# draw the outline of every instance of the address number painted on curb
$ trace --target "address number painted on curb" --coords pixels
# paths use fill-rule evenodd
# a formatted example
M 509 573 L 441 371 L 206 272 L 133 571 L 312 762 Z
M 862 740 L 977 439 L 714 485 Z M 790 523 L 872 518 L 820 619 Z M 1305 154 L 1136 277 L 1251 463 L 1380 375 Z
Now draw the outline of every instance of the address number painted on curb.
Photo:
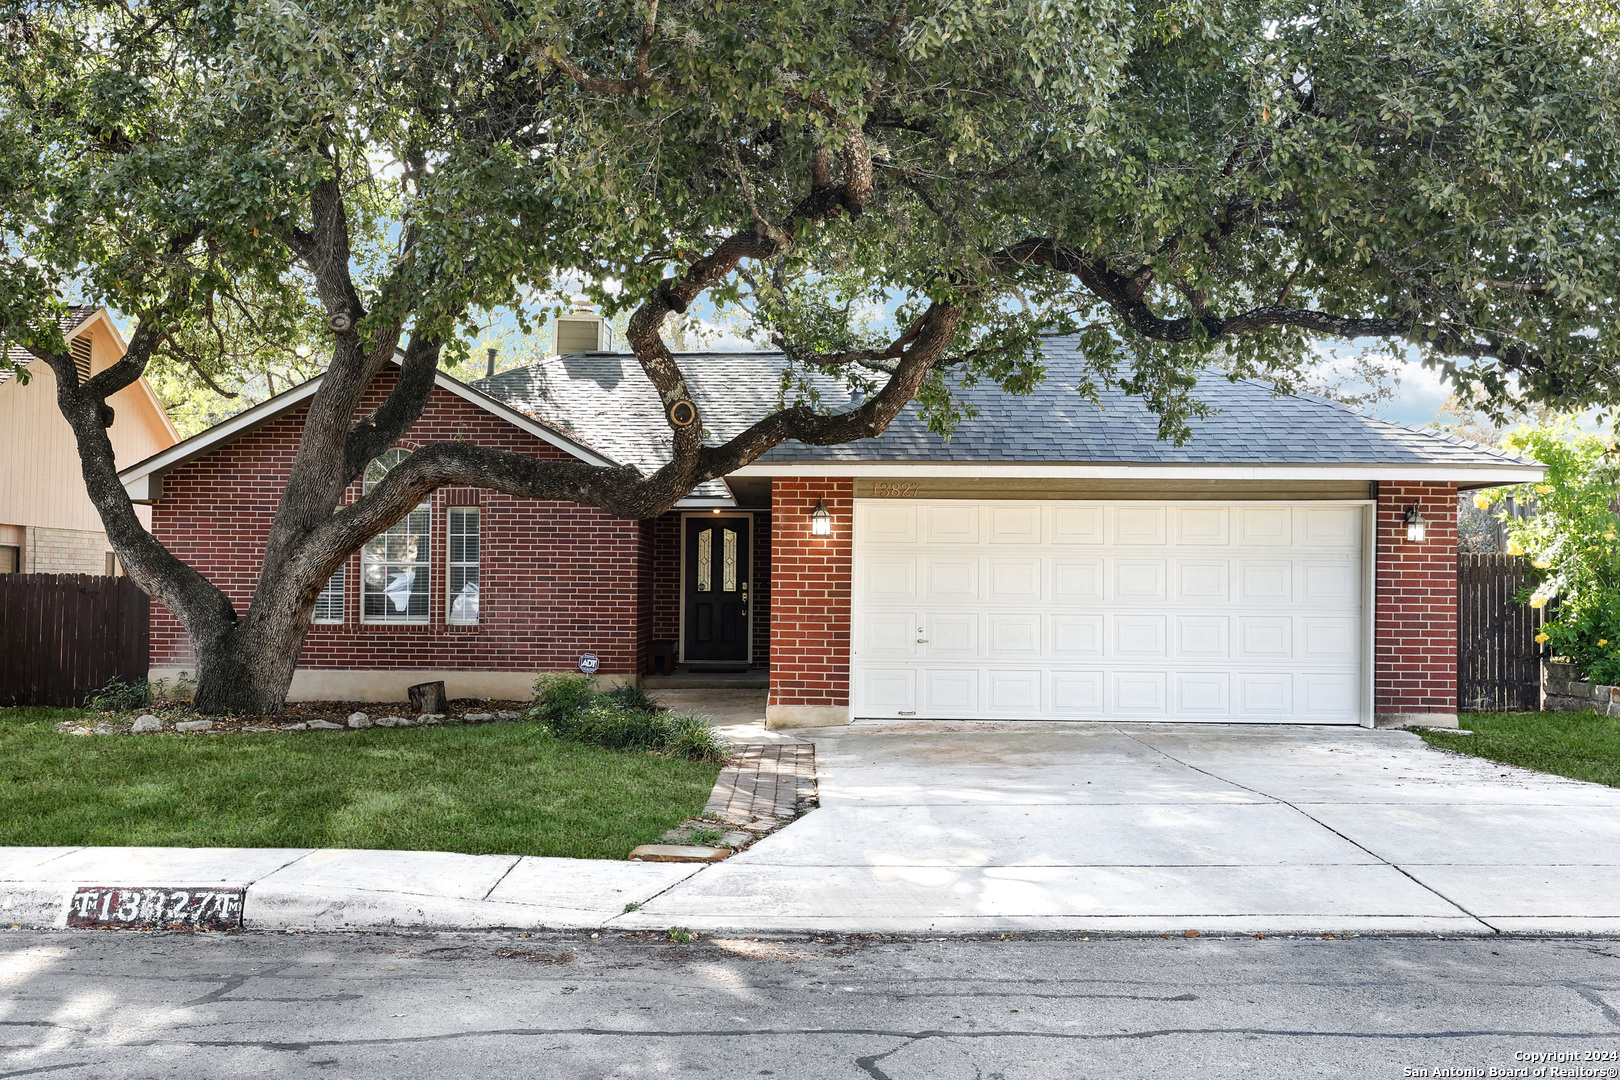
M 144 887 L 95 886 L 78 888 L 71 901 L 67 920 L 70 927 L 93 928 L 177 928 L 211 930 L 241 929 L 245 889 L 239 888 Z

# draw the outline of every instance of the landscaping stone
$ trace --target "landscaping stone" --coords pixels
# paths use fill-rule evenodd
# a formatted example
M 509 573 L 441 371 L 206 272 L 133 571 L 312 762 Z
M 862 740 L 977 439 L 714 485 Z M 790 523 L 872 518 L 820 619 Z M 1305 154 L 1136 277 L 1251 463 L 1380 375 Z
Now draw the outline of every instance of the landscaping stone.
M 1594 711 L 1600 715 L 1620 716 L 1620 687 L 1583 681 L 1578 668 L 1571 664 L 1549 662 L 1544 665 L 1543 682 L 1544 707 L 1549 711 L 1568 712 Z
M 264 733 L 276 731 L 275 727 L 253 725 L 247 726 L 241 729 L 244 733 Z
M 435 725 L 445 722 L 447 718 L 446 714 L 440 713 L 422 713 L 413 720 L 406 718 L 402 718 L 403 726 L 420 725 Z
M 120 729 L 112 723 L 103 722 L 95 725 L 94 733 L 98 735 L 112 735 L 120 733 Z
M 144 714 L 133 721 L 131 728 L 131 733 L 144 733 L 162 731 L 164 727 L 163 721 L 157 716 L 150 714 Z
M 732 853 L 730 848 L 664 844 L 647 844 L 636 847 L 629 855 L 630 861 L 661 862 L 687 862 L 710 863 L 722 861 Z
M 300 731 L 307 730 L 309 725 L 305 723 L 294 723 L 292 724 L 282 725 L 279 730 L 286 731 Z
M 174 726 L 176 731 L 187 732 L 202 732 L 211 730 L 214 725 L 213 721 L 204 719 L 177 722 Z
M 346 720 L 347 726 L 352 729 L 362 729 L 372 727 L 373 723 L 367 713 L 361 712 L 354 712 L 349 715 Z
M 496 719 L 495 714 L 485 713 L 469 713 L 465 715 L 464 720 L 469 723 L 474 723 L 489 722 Z
M 520 713 L 507 710 L 501 710 L 496 712 L 495 716 L 500 720 L 505 721 L 514 721 L 522 719 Z
M 317 719 L 308 722 L 308 728 L 312 730 L 343 730 L 345 726 L 323 720 Z

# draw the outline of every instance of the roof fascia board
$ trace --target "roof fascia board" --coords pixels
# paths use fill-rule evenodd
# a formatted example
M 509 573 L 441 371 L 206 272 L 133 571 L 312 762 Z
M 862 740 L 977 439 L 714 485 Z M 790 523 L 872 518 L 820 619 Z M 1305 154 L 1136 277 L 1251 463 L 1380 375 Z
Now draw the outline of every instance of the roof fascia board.
M 728 474 L 738 476 L 868 477 L 877 476 L 1074 479 L 1301 480 L 1347 481 L 1410 480 L 1469 483 L 1480 486 L 1529 482 L 1544 478 L 1546 467 L 1539 465 L 1351 465 L 1335 466 L 1283 464 L 1251 466 L 1229 465 L 1080 464 L 895 462 L 803 463 L 755 463 Z

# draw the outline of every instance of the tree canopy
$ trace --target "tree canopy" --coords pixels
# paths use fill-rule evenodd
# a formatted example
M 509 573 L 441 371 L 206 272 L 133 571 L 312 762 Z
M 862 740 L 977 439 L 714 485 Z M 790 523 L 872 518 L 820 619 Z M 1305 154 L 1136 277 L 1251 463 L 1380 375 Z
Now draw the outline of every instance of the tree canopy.
M 1612 233 L 1620 191 L 1620 18 L 1609 4 L 1514 0 L 1149 0 L 960 0 L 927 6 L 818 0 L 451 0 L 414 4 L 309 0 L 0 0 L 0 338 L 51 362 L 91 490 L 125 566 L 181 617 L 196 641 L 253 637 L 229 601 L 139 530 L 112 472 L 105 398 L 157 362 L 198 381 L 223 381 L 275 350 L 307 353 L 325 375 L 266 555 L 266 576 L 295 583 L 272 617 L 289 634 L 341 558 L 441 483 L 470 483 L 645 517 L 788 438 L 824 443 L 876 436 L 913 397 L 940 428 L 957 419 L 953 380 L 991 379 L 1015 393 L 1041 377 L 1040 335 L 1078 333 L 1095 384 L 1118 379 L 1162 413 L 1165 435 L 1185 435 L 1196 370 L 1211 363 L 1292 386 L 1320 337 L 1371 338 L 1442 364 L 1460 391 L 1493 407 L 1613 405 L 1620 397 L 1620 272 Z M 337 509 L 341 490 L 420 416 L 434 371 L 489 311 L 577 280 L 611 313 L 629 311 L 628 343 L 674 418 L 691 398 L 663 327 L 699 299 L 740 306 L 801 372 L 829 372 L 865 385 L 860 404 L 842 414 L 822 410 L 790 371 L 781 407 L 721 446 L 704 444 L 704 424 L 671 422 L 671 463 L 653 475 L 529 461 L 456 443 L 425 447 L 358 502 Z M 53 315 L 70 299 L 109 304 L 136 321 L 126 361 L 79 387 Z M 375 412 L 356 417 L 356 403 L 398 346 L 404 349 L 398 386 Z M 858 316 L 875 304 L 893 312 L 893 333 L 879 334 Z

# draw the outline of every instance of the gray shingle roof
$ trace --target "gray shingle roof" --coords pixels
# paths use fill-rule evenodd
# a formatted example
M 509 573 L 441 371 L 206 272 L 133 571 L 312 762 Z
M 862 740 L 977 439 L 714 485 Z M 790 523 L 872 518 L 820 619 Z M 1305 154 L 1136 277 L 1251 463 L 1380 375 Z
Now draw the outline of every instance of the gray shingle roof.
M 1085 371 L 1070 342 L 1059 340 L 1046 346 L 1047 377 L 1031 396 L 1018 397 L 985 383 L 960 391 L 978 414 L 962 422 L 948 441 L 927 429 L 913 403 L 880 439 L 815 448 L 792 441 L 765 454 L 758 463 L 899 463 L 906 462 L 1203 465 L 1400 465 L 1470 466 L 1531 465 L 1526 459 L 1437 432 L 1413 428 L 1362 415 L 1338 403 L 1312 395 L 1277 396 L 1268 384 L 1207 372 L 1198 383 L 1196 396 L 1217 411 L 1191 423 L 1192 439 L 1181 447 L 1158 439 L 1158 419 L 1140 399 L 1118 390 L 1104 390 L 1096 406 L 1075 391 Z M 657 397 L 632 355 L 581 353 L 551 359 L 474 382 L 475 387 L 555 426 L 620 461 L 654 469 L 670 459 L 668 432 Z M 783 358 L 775 353 L 704 353 L 680 357 L 710 441 L 723 441 L 776 406 Z M 825 379 L 818 381 L 824 407 L 836 409 L 851 403 L 847 391 Z

